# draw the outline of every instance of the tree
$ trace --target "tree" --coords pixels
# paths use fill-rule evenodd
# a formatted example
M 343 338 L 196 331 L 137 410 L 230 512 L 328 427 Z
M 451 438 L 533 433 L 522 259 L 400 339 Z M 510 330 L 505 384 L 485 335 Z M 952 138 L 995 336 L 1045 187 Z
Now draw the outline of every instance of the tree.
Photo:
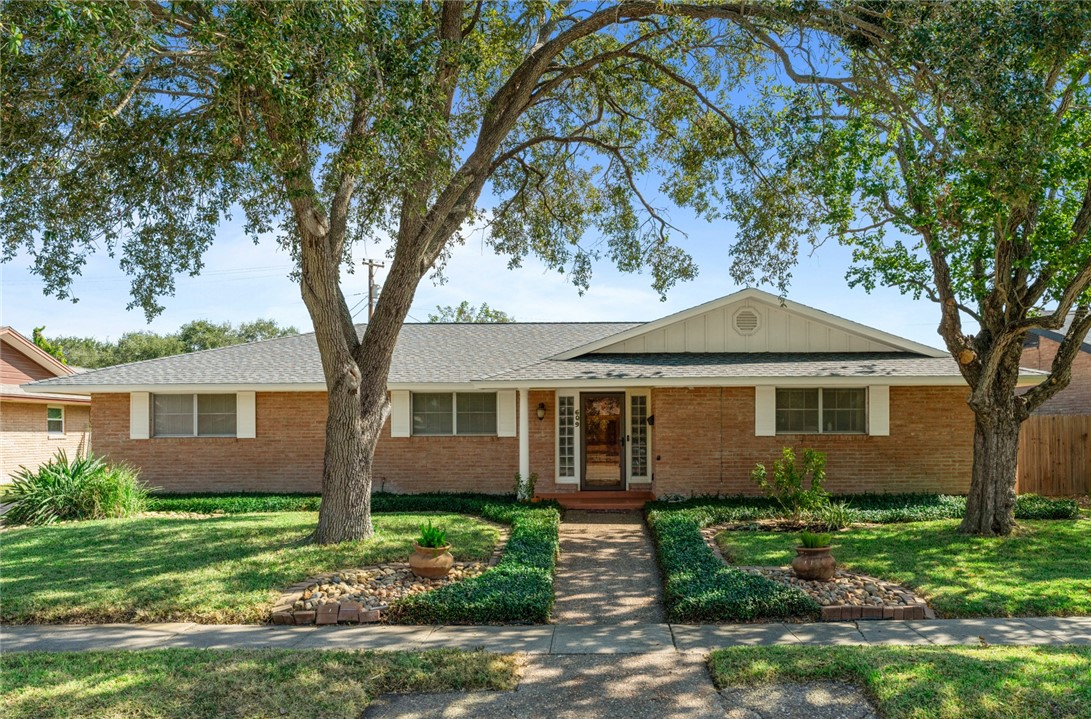
M 62 363 L 67 364 L 65 355 L 61 347 L 47 339 L 44 335 L 45 326 L 33 328 L 32 335 L 32 341 L 36 346 Z
M 869 12 L 822 4 L 603 2 L 464 3 L 163 2 L 85 3 L 47 0 L 10 4 L 4 19 L 5 98 L 0 134 L 3 144 L 3 234 L 6 258 L 25 248 L 49 293 L 66 298 L 87 253 L 101 245 L 119 252 L 132 280 L 132 304 L 154 315 L 178 272 L 196 272 L 222 218 L 238 205 L 253 237 L 272 232 L 297 260 L 301 294 L 312 319 L 328 391 L 323 497 L 315 539 L 324 543 L 369 537 L 371 470 L 376 441 L 389 413 L 386 383 L 394 345 L 421 278 L 438 268 L 468 222 L 485 222 L 492 247 L 518 261 L 532 252 L 586 288 L 594 259 L 606 256 L 624 271 L 648 271 L 660 293 L 697 271 L 690 257 L 672 242 L 670 220 L 642 188 L 641 178 L 654 176 L 676 204 L 696 204 L 707 181 L 761 160 L 733 112 L 731 96 L 763 56 L 752 29 L 774 34 L 801 24 L 865 39 L 881 35 Z M 356 332 L 340 280 L 353 266 L 353 246 L 363 240 L 388 243 L 390 263 L 382 294 L 362 337 Z M 487 213 L 478 203 L 486 184 L 497 198 Z M 580 244 L 591 229 L 602 242 Z
M 126 332 L 114 343 L 93 338 L 69 337 L 54 338 L 52 342 L 64 352 L 74 365 L 87 368 L 98 368 L 255 341 L 297 334 L 298 330 L 292 326 L 280 327 L 274 320 L 259 319 L 253 322 L 240 324 L 236 329 L 230 322 L 212 323 L 205 320 L 197 320 L 182 325 L 176 333 L 160 334 L 148 331 Z
M 493 309 L 486 303 L 482 303 L 480 307 L 470 305 L 468 301 L 464 301 L 457 306 L 437 306 L 437 314 L 428 314 L 428 322 L 433 323 L 505 323 L 516 322 L 515 318 L 502 311 Z
M 874 18 L 886 34 L 877 41 L 845 35 L 835 42 L 804 33 L 793 43 L 755 34 L 783 62 L 785 82 L 769 82 L 764 91 L 779 114 L 762 132 L 766 152 L 778 156 L 777 193 L 736 185 L 725 192 L 749 199 L 737 204 L 742 228 L 732 273 L 741 280 L 770 279 L 785 287 L 800 234 L 820 245 L 825 231 L 853 249 L 854 265 L 847 279 L 869 291 L 881 283 L 940 304 L 939 332 L 970 388 L 969 404 L 975 415 L 973 473 L 962 532 L 1005 535 L 1013 529 L 1019 427 L 1032 411 L 1070 383 L 1072 361 L 1091 326 L 1091 81 L 1091 3 L 911 3 L 883 5 Z M 1022 342 L 1032 328 L 1060 330 L 1070 312 L 1072 316 L 1047 378 L 1028 392 L 1017 391 Z

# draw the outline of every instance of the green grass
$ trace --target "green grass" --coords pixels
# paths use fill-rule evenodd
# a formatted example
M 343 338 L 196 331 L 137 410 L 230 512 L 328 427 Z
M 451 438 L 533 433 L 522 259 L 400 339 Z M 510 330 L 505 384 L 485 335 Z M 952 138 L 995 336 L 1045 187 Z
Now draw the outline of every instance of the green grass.
M 346 719 L 359 717 L 369 702 L 381 693 L 513 689 L 518 677 L 517 663 L 513 656 L 451 650 L 434 650 L 418 653 L 392 652 L 170 649 L 132 652 L 28 653 L 5 653 L 0 662 L 0 714 L 8 719 L 65 719 L 79 716 L 100 719 L 167 719 L 201 717 L 284 717 L 288 719 Z
M 713 652 L 708 663 L 717 686 L 759 685 L 772 682 L 840 681 L 860 685 L 876 705 L 883 719 L 1071 719 L 1091 717 L 1091 647 L 737 647 Z
M 377 563 L 407 560 L 421 524 L 430 519 L 447 530 L 455 558 L 465 560 L 488 558 L 499 539 L 497 528 L 462 514 L 397 513 L 373 515 L 377 536 L 365 541 L 323 547 L 306 542 L 316 523 L 316 514 L 304 512 L 229 515 L 206 519 L 160 517 L 80 522 L 54 526 L 14 529 L 0 533 L 0 618 L 11 623 L 199 621 L 205 623 L 263 622 L 280 589 L 318 573 Z
M 1015 534 L 1006 538 L 967 537 L 957 533 L 958 520 L 939 521 L 854 528 L 834 535 L 834 557 L 849 569 L 900 583 L 918 590 L 944 617 L 1076 615 L 1091 615 L 1091 523 L 1084 521 L 1023 521 Z M 799 535 L 792 533 L 734 531 L 721 533 L 716 539 L 731 562 L 741 565 L 785 565 L 791 562 Z

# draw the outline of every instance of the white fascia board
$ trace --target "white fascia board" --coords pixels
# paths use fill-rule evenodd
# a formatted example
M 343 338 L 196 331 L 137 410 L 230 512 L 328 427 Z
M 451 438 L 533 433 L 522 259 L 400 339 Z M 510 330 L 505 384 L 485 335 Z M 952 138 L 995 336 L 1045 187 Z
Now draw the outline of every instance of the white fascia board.
M 181 393 L 208 393 L 227 394 L 242 391 L 267 392 L 326 392 L 326 385 L 322 383 L 247 384 L 201 384 L 168 383 L 162 384 L 107 385 L 101 384 L 71 385 L 23 385 L 27 392 L 58 394 L 95 394 L 145 392 L 164 394 Z
M 752 287 L 702 304 L 697 306 L 563 352 L 556 355 L 550 359 L 563 360 L 572 359 L 660 328 L 680 322 L 726 305 L 745 300 L 757 301 L 836 328 L 862 338 L 889 345 L 900 350 L 930 357 L 944 357 L 949 355 L 946 351 L 915 342 L 790 300 L 781 301 L 778 296 Z
M 962 376 L 943 376 L 893 377 L 848 377 L 842 376 L 820 377 L 708 377 L 678 378 L 616 378 L 597 380 L 593 379 L 543 380 L 528 382 L 533 389 L 572 388 L 586 387 L 590 389 L 640 387 L 714 387 L 795 386 L 805 387 L 885 385 L 892 386 L 966 386 Z M 526 380 L 507 381 L 485 381 L 475 384 L 478 389 L 497 389 L 528 385 Z

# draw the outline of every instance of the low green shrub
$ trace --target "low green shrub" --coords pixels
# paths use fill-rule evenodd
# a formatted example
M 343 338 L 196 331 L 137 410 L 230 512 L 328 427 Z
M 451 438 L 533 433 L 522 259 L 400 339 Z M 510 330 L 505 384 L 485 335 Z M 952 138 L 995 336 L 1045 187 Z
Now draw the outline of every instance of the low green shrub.
M 1033 494 L 1025 494 L 1017 497 L 1015 515 L 1016 519 L 1078 519 L 1081 514 L 1076 500 L 1059 498 L 1048 498 Z
M 139 480 L 137 471 L 125 464 L 109 465 L 104 459 L 92 455 L 80 456 L 70 459 L 62 449 L 56 456 L 33 470 L 23 467 L 18 470 L 7 487 L 6 500 L 10 505 L 2 521 L 8 525 L 45 525 L 64 520 L 79 520 L 127 517 L 143 512 L 146 506 L 147 489 Z
M 701 525 L 692 510 L 655 509 L 647 512 L 648 524 L 655 539 L 658 559 L 664 581 L 664 602 L 668 622 L 747 621 L 762 619 L 818 618 L 820 606 L 801 590 L 726 566 L 711 550 L 701 534 Z
M 758 463 L 751 473 L 751 479 L 756 482 L 765 495 L 778 503 L 783 510 L 797 520 L 805 513 L 820 511 L 829 504 L 829 495 L 823 487 L 825 480 L 826 454 L 812 449 L 804 449 L 800 465 L 798 468 L 795 453 L 791 447 L 783 447 L 782 456 L 773 462 L 773 477 L 769 477 L 765 465 Z
M 483 503 L 479 513 L 486 519 L 511 524 L 511 535 L 499 564 L 476 577 L 404 598 L 393 603 L 386 615 L 391 621 L 418 624 L 540 623 L 548 621 L 554 598 L 553 577 L 559 545 L 558 538 L 560 515 L 556 507 L 548 504 L 527 505 L 510 502 Z
M 193 493 L 191 494 L 154 494 L 148 498 L 148 507 L 149 511 L 168 512 L 189 512 L 203 514 L 212 514 L 216 513 L 233 514 L 292 511 L 318 511 L 321 498 L 319 494 L 299 493 L 276 494 L 260 493 Z

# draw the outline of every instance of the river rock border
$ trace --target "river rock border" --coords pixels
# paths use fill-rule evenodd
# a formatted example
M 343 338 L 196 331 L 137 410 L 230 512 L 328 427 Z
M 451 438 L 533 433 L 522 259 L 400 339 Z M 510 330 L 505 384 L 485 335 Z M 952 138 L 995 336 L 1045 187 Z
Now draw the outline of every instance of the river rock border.
M 451 569 L 455 576 L 436 580 L 422 579 L 414 576 L 406 563 L 387 563 L 337 571 L 316 576 L 288 587 L 274 604 L 270 619 L 274 625 L 327 625 L 341 623 L 376 623 L 382 621 L 382 613 L 389 607 L 385 602 L 376 601 L 365 603 L 353 598 L 365 594 L 376 595 L 375 589 L 394 589 L 395 585 L 405 588 L 401 596 L 427 591 L 479 575 L 499 562 L 510 535 L 508 526 L 487 522 L 500 531 L 500 539 L 489 560 L 473 562 L 456 562 Z
M 808 594 L 821 606 L 821 621 L 935 619 L 935 614 L 925 601 L 905 587 L 877 578 L 838 568 L 829 582 L 804 580 L 796 576 L 790 567 L 746 566 L 733 565 L 726 560 L 714 539 L 725 527 L 710 527 L 701 531 L 709 547 L 727 565 L 744 572 L 761 576 L 773 581 L 796 588 Z

